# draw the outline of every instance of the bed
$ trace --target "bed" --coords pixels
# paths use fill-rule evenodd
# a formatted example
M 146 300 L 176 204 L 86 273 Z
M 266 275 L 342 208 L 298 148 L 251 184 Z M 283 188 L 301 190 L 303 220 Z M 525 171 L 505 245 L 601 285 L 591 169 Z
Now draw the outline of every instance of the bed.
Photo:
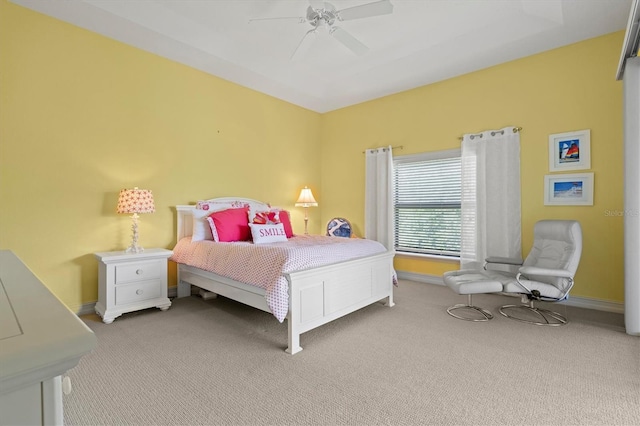
M 285 303 L 286 320 L 288 324 L 288 342 L 287 353 L 294 354 L 301 351 L 300 340 L 301 334 L 376 302 L 382 302 L 389 307 L 393 306 L 393 292 L 395 277 L 393 266 L 394 251 L 388 251 L 382 247 L 382 251 L 346 260 L 338 260 L 328 264 L 285 272 L 277 279 L 284 280 L 288 298 Z M 174 260 L 177 264 L 177 298 L 191 296 L 194 285 L 205 296 L 211 293 L 223 296 L 275 315 L 272 303 L 267 303 L 268 291 L 264 288 L 249 284 L 227 276 L 184 263 L 174 251 Z M 198 233 L 202 205 L 247 205 L 250 211 L 271 210 L 267 203 L 245 198 L 226 197 L 205 200 L 195 205 L 176 205 L 177 221 L 177 248 L 200 243 L 199 250 L 206 250 L 221 244 L 210 241 L 191 241 L 194 234 Z M 346 243 L 348 239 L 339 237 L 314 237 L 296 236 L 288 240 L 307 244 L 314 238 L 334 239 L 331 243 Z M 246 250 L 251 243 L 237 246 L 237 250 Z

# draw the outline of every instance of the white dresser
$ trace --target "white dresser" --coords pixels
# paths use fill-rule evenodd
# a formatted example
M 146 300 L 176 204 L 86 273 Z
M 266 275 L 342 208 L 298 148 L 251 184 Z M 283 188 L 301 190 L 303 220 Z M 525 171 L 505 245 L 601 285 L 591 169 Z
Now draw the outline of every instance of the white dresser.
M 0 425 L 63 425 L 62 374 L 76 366 L 82 356 L 92 350 L 96 345 L 95 335 L 83 322 L 51 293 L 13 252 L 1 249 L 0 254 Z
M 140 253 L 126 253 L 122 251 L 94 253 L 99 261 L 99 275 L 98 279 L 99 287 L 98 301 L 95 306 L 96 313 L 102 317 L 104 323 L 110 324 L 116 318 L 124 313 L 155 307 L 165 311 L 171 306 L 171 302 L 168 298 L 167 275 L 168 258 L 174 253 L 169 250 L 156 248 L 154 249 L 147 249 Z

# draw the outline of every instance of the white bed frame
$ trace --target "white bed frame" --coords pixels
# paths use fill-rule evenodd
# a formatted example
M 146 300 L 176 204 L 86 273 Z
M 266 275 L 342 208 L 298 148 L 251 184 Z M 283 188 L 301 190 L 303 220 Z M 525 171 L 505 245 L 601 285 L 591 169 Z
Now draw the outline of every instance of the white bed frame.
M 289 285 L 288 340 L 287 353 L 294 354 L 301 351 L 300 340 L 301 334 L 369 305 L 384 299 L 385 305 L 393 307 L 393 250 L 376 255 L 285 274 Z M 233 280 L 229 278 L 197 268 L 178 263 L 177 274 L 178 285 L 177 297 L 191 296 L 191 285 L 243 303 L 271 313 L 265 298 L 265 290 Z M 177 240 L 192 235 L 194 205 L 177 205 Z M 206 201 L 230 202 L 237 200 L 265 210 L 269 208 L 267 204 L 254 200 L 242 198 L 219 198 Z

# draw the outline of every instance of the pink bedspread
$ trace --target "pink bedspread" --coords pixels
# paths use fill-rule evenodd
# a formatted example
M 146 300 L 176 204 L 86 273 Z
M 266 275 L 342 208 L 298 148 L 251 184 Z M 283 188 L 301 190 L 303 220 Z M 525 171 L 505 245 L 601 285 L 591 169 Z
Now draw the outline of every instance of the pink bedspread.
M 194 242 L 188 237 L 181 239 L 174 248 L 171 260 L 215 273 L 238 281 L 265 289 L 267 303 L 273 314 L 281 323 L 288 313 L 288 283 L 283 273 L 307 269 L 385 252 L 385 247 L 380 243 L 370 240 L 319 236 L 301 235 L 291 238 L 286 242 L 256 245 L 251 242 L 217 243 L 209 240 Z

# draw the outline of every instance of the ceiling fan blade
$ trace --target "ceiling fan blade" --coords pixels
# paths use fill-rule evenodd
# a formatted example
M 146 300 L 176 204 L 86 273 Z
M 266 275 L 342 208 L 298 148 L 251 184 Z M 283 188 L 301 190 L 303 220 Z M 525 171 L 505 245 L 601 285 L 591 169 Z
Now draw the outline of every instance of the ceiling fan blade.
M 312 29 L 308 31 L 307 31 L 298 44 L 293 52 L 290 57 L 290 60 L 294 58 L 300 47 L 303 43 L 309 34 L 314 33 L 316 33 L 317 29 L 315 28 Z
M 336 15 L 340 21 L 364 18 L 393 13 L 393 4 L 391 4 L 389 0 L 380 0 L 375 2 L 374 2 L 352 7 L 337 11 Z
M 249 23 L 256 21 L 280 20 L 294 20 L 298 22 L 298 23 L 302 23 L 306 22 L 306 19 L 302 17 L 266 17 L 264 18 L 255 18 L 249 19 Z
M 319 9 L 323 9 L 325 8 L 323 0 L 309 0 L 309 4 L 310 4 L 312 8 L 317 10 Z
M 332 27 L 330 30 L 330 34 L 353 52 L 357 55 L 361 56 L 369 50 L 368 47 L 363 44 L 358 40 L 346 31 L 339 27 Z

